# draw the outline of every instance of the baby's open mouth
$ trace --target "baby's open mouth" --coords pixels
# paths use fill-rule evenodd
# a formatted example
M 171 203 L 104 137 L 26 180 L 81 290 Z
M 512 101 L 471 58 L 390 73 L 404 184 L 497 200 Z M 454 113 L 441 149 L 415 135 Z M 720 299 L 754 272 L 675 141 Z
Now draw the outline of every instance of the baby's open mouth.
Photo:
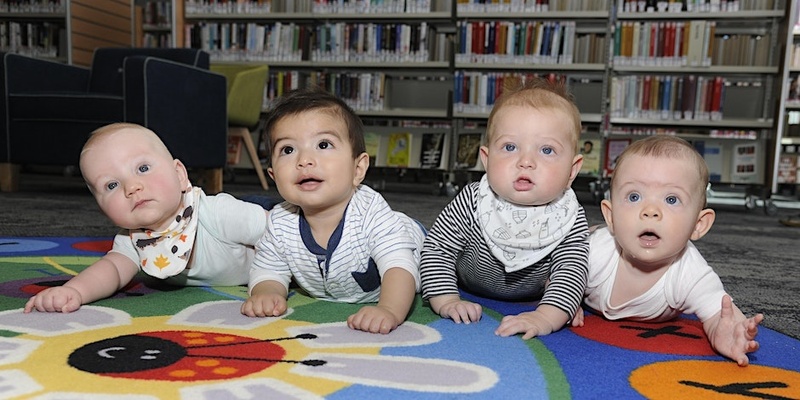
M 300 179 L 299 184 L 302 185 L 308 183 L 316 183 L 321 182 L 321 180 L 314 178 L 306 178 L 301 180 Z
M 641 239 L 650 241 L 660 239 L 660 237 L 656 234 L 653 232 L 648 232 L 650 231 L 642 233 L 639 237 Z

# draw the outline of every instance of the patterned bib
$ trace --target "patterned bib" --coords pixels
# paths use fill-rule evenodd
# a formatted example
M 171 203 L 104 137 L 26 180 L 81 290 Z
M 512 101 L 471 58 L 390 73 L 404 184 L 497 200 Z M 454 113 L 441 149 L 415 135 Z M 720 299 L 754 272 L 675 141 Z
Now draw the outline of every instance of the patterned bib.
M 197 231 L 197 215 L 195 215 L 195 201 L 202 195 L 202 188 L 190 188 L 183 194 L 183 206 L 182 211 L 169 226 L 167 230 L 160 232 L 156 232 L 149 230 L 132 230 L 130 235 L 139 256 L 141 269 L 149 275 L 161 279 L 177 275 L 186 269 L 191 254 Z
M 577 219 L 579 203 L 573 190 L 569 189 L 559 198 L 552 202 L 542 206 L 520 206 L 503 200 L 489 187 L 488 179 L 485 174 L 480 181 L 478 193 L 477 210 L 479 223 L 485 240 L 492 253 L 505 267 L 506 272 L 511 273 L 535 264 L 553 251 L 571 230 Z

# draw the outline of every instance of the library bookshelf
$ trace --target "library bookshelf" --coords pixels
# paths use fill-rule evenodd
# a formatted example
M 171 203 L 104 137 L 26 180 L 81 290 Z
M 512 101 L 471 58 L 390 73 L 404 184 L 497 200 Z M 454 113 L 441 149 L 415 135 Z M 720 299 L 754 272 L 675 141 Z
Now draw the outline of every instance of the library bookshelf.
M 370 133 L 376 135 L 374 166 L 388 168 L 437 170 L 445 180 L 474 180 L 483 171 L 479 161 L 473 164 L 475 140 L 485 134 L 487 116 L 506 81 L 541 76 L 566 82 L 582 114 L 584 130 L 580 146 L 593 151 L 580 182 L 602 183 L 613 171 L 609 154 L 646 134 L 671 134 L 686 138 L 703 154 L 712 169 L 713 186 L 743 192 L 742 199 L 768 199 L 775 190 L 782 138 L 783 95 L 787 34 L 793 0 L 744 1 L 696 0 L 673 2 L 613 0 L 505 1 L 432 0 L 331 2 L 306 0 L 240 1 L 183 1 L 183 46 L 207 49 L 216 63 L 257 63 L 271 66 L 264 107 L 286 90 L 309 84 L 321 85 L 345 99 L 362 116 Z M 438 133 L 446 135 L 439 160 L 425 162 L 425 140 Z M 392 156 L 400 134 L 406 134 L 408 157 Z
M 157 48 L 163 48 L 178 47 L 177 44 L 182 42 L 182 30 L 178 28 L 182 25 L 182 16 L 183 8 L 174 0 L 136 0 L 134 9 L 136 25 L 135 34 L 135 45 L 138 47 Z
M 3 0 L 0 4 L 0 51 L 16 53 L 68 63 L 72 63 L 70 37 L 70 0 L 44 1 L 15 1 Z

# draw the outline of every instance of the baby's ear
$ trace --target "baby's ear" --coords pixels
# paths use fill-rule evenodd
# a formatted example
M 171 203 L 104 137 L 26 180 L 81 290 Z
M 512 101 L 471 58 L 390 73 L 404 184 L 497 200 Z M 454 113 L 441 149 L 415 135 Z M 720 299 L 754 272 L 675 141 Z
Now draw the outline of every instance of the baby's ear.
M 704 236 L 708 232 L 712 226 L 715 220 L 715 213 L 713 209 L 707 208 L 700 211 L 695 227 L 690 238 L 692 240 L 698 240 Z
M 612 210 L 612 205 L 611 200 L 603 199 L 600 205 L 602 214 L 604 218 L 606 224 L 609 230 L 612 235 L 614 234 L 613 217 Z

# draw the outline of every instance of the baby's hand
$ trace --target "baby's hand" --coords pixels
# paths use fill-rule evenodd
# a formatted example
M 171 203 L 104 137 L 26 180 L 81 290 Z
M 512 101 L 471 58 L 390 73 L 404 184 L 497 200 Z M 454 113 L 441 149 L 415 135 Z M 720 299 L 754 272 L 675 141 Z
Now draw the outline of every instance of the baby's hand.
M 571 324 L 572 327 L 580 327 L 584 326 L 584 322 L 585 316 L 584 310 L 579 306 L 574 317 L 573 318 Z
M 544 336 L 554 331 L 553 324 L 543 312 L 537 309 L 533 311 L 521 313 L 513 316 L 512 315 L 506 316 L 502 319 L 500 325 L 495 332 L 496 335 L 507 337 L 519 333 L 523 333 L 522 339 L 525 340 L 538 336 Z
M 717 325 L 710 340 L 713 348 L 722 355 L 736 361 L 739 366 L 745 366 L 749 364 L 749 360 L 747 353 L 755 351 L 759 348 L 758 342 L 754 340 L 757 334 L 758 326 L 763 320 L 763 314 L 758 314 L 753 317 L 738 321 L 736 320 L 731 299 L 728 295 L 724 295 L 722 301 L 722 307 Z
M 24 308 L 25 313 L 31 312 L 34 308 L 38 311 L 43 312 L 57 312 L 68 313 L 78 310 L 82 304 L 82 298 L 79 292 L 74 288 L 66 286 L 58 286 L 45 289 L 29 299 Z
M 398 321 L 396 317 L 390 311 L 379 306 L 364 306 L 356 313 L 348 317 L 347 321 L 348 327 L 355 330 L 359 330 L 372 333 L 376 333 L 387 334 L 398 327 L 402 321 Z
M 455 322 L 468 324 L 471 322 L 476 322 L 480 320 L 482 312 L 481 305 L 458 298 L 456 298 L 443 304 L 439 308 L 439 312 L 440 316 L 451 319 Z
M 244 302 L 241 307 L 241 313 L 250 317 L 276 317 L 284 314 L 287 309 L 287 302 L 285 297 L 278 294 L 261 294 L 253 295 Z

